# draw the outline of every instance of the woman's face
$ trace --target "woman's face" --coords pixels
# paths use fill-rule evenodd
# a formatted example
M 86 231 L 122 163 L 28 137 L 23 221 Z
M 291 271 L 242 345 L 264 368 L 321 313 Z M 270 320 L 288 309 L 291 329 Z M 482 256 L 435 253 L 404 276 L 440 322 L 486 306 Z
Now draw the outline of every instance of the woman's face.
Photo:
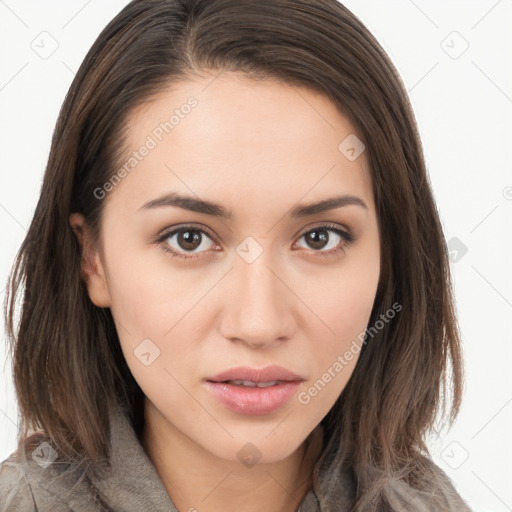
M 368 323 L 377 288 L 380 267 L 378 227 L 367 158 L 348 121 L 328 99 L 306 88 L 293 87 L 272 81 L 254 82 L 232 72 L 178 84 L 136 110 L 129 118 L 125 158 L 116 170 L 117 178 L 108 182 L 91 200 L 105 200 L 96 270 L 90 272 L 88 283 L 91 300 L 99 306 L 111 308 L 126 361 L 168 436 L 184 439 L 220 458 L 236 461 L 249 454 L 263 462 L 280 461 L 295 451 L 336 402 L 356 364 L 362 334 Z M 211 383 L 219 373 L 241 366 L 259 370 L 276 364 L 299 378 L 292 383 L 286 374 L 237 374 L 216 378 L 252 382 Z M 353 196 L 358 200 L 317 206 L 340 196 Z M 205 209 L 205 201 L 219 206 Z M 253 386 L 258 380 L 269 385 Z

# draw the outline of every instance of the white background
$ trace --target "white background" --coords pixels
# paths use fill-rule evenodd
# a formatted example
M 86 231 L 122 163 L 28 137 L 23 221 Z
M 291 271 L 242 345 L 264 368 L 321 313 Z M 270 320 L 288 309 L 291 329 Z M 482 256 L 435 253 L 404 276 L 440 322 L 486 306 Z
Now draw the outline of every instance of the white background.
M 446 235 L 451 248 L 467 247 L 467 253 L 453 253 L 452 267 L 466 366 L 466 385 L 462 411 L 454 428 L 429 442 L 435 462 L 448 473 L 457 489 L 475 511 L 512 511 L 512 374 L 508 371 L 512 356 L 512 274 L 511 270 L 512 198 L 512 1 L 508 0 L 451 1 L 416 0 L 349 0 L 344 3 L 366 24 L 393 60 L 410 94 L 423 141 L 428 169 Z M 25 234 L 35 207 L 57 116 L 68 87 L 85 54 L 104 26 L 127 2 L 123 0 L 56 1 L 0 0 L 0 290 L 3 301 L 8 271 Z M 0 460 L 6 459 L 16 445 L 17 409 L 10 373 L 10 362 L 0 366 Z M 44 59 L 36 53 L 55 49 L 53 54 Z

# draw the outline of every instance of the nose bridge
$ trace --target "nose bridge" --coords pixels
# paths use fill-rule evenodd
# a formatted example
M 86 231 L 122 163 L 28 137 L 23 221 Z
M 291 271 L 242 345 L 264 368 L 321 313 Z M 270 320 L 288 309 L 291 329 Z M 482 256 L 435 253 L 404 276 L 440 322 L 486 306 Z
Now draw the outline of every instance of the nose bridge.
M 277 275 L 275 261 L 273 261 L 270 249 L 261 247 L 260 252 L 254 259 L 255 246 L 249 240 L 249 252 L 243 252 L 244 246 L 240 244 L 231 277 L 228 306 L 229 311 L 224 311 L 225 328 L 223 333 L 226 338 L 240 339 L 254 347 L 262 347 L 278 339 L 290 337 L 293 317 L 290 292 Z M 245 257 L 252 252 L 252 257 Z

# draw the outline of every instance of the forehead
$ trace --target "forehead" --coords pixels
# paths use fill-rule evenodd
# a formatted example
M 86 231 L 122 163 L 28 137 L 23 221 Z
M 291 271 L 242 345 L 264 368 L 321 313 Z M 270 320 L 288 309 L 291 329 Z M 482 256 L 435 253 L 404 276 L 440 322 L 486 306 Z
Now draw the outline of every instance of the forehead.
M 218 75 L 208 75 L 172 84 L 133 111 L 128 117 L 125 143 L 126 155 L 122 164 L 126 163 L 132 154 L 145 146 L 150 147 L 142 158 L 138 157 L 119 189 L 125 189 L 125 193 L 153 195 L 178 187 L 185 191 L 229 200 L 239 198 L 240 192 L 247 195 L 264 191 L 268 199 L 278 199 L 283 194 L 298 201 L 304 196 L 313 201 L 315 194 L 324 195 L 335 191 L 364 195 L 366 202 L 372 204 L 371 183 L 365 152 L 354 160 L 347 158 L 345 141 L 356 136 L 354 127 L 327 97 L 309 88 L 286 84 L 273 79 L 255 81 L 239 73 L 225 72 Z

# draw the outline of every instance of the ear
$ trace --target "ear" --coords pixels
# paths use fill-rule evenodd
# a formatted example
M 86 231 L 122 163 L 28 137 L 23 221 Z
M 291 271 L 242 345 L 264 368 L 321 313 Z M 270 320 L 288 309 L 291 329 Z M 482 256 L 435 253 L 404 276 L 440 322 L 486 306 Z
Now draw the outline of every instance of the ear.
M 111 306 L 111 299 L 105 275 L 103 263 L 98 249 L 92 242 L 90 231 L 85 222 L 83 215 L 78 213 L 71 213 L 69 220 L 70 224 L 78 240 L 81 250 L 81 274 L 87 286 L 90 299 L 96 306 L 104 308 Z

